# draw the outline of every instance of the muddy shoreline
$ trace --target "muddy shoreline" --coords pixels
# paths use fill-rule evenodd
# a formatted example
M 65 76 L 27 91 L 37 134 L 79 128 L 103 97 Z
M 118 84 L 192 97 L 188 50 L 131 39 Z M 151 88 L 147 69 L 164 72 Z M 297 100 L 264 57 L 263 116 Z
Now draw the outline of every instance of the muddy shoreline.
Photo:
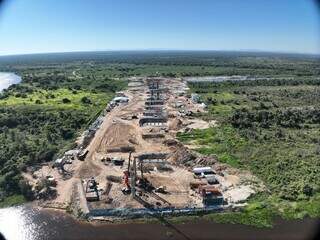
M 7 239 L 26 240 L 35 240 L 46 239 L 50 240 L 57 239 L 94 239 L 98 240 L 103 239 L 113 240 L 148 239 L 158 240 L 167 239 L 247 239 L 316 239 L 320 224 L 320 220 L 316 219 L 306 218 L 302 220 L 287 221 L 282 219 L 277 219 L 273 228 L 258 228 L 244 225 L 234 224 L 221 224 L 209 221 L 192 221 L 182 224 L 172 224 L 163 219 L 158 223 L 144 223 L 131 221 L 123 223 L 104 223 L 79 221 L 70 215 L 62 211 L 32 208 L 30 205 L 0 209 L 0 231 Z

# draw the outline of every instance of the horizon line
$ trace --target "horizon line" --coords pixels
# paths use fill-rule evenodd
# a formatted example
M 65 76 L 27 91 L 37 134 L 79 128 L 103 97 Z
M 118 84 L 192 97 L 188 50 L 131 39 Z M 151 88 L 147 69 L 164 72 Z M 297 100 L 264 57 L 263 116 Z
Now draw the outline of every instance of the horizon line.
M 102 52 L 224 52 L 255 53 L 259 53 L 280 54 L 297 55 L 301 55 L 320 56 L 320 52 L 318 53 L 305 52 L 283 51 L 270 50 L 248 49 L 221 50 L 213 49 L 177 49 L 155 48 L 151 48 L 149 49 L 116 49 L 94 50 L 82 50 L 60 51 L 39 52 L 25 53 L 21 53 L 3 54 L 5 55 L 0 54 L 0 57 L 7 57 L 22 56 L 35 55 L 56 54 L 79 53 Z

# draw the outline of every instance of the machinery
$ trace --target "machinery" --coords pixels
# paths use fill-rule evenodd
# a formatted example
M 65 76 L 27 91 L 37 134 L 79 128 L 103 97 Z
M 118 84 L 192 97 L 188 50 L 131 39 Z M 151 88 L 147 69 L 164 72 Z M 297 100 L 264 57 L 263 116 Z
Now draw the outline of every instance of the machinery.
M 123 180 L 124 187 L 122 188 L 122 192 L 125 194 L 130 194 L 131 192 L 131 188 L 129 182 L 129 173 L 128 171 L 124 171 Z
M 224 201 L 222 193 L 216 188 L 212 186 L 208 185 L 202 186 L 204 185 L 200 185 L 198 189 L 199 194 L 202 196 L 203 200 L 203 204 L 206 206 L 218 205 L 222 205 Z
M 131 187 L 129 181 L 129 177 L 132 176 L 131 171 L 131 158 L 132 152 L 130 152 L 129 155 L 128 162 L 128 166 L 127 170 L 123 172 L 123 183 L 124 187 L 122 188 L 122 192 L 125 194 L 130 194 L 131 192 Z
M 85 193 L 87 201 L 99 201 L 100 197 L 99 193 L 98 186 L 99 185 L 94 178 L 93 176 L 92 178 L 88 179 L 85 183 Z

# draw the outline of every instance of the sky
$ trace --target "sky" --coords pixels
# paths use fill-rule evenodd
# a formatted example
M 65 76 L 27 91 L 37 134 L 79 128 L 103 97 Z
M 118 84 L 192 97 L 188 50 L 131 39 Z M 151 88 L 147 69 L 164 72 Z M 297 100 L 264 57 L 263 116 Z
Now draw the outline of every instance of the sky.
M 109 50 L 224 50 L 288 52 L 320 54 L 320 10 L 313 0 L 309 0 L 6 0 L 0 11 L 0 55 L 57 52 Z

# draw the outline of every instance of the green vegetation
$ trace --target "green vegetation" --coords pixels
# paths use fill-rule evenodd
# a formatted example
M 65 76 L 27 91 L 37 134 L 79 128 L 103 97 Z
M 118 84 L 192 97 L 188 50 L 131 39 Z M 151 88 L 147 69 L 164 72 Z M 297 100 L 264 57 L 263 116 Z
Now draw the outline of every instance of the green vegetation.
M 24 196 L 22 195 L 12 195 L 7 197 L 2 201 L 0 201 L 0 208 L 11 206 L 18 205 L 24 203 L 26 200 Z
M 25 73 L 29 74 L 34 71 L 45 75 L 55 71 L 61 76 L 72 76 L 81 80 L 78 76 L 94 78 L 100 80 L 104 78 L 124 77 L 141 75 L 184 76 L 232 75 L 269 76 L 319 76 L 320 71 L 319 66 L 319 56 L 288 54 L 232 52 L 204 51 L 146 51 L 123 51 L 119 52 L 89 52 L 48 54 L 28 55 L 16 57 L 3 57 L 0 61 L 0 67 L 3 71 Z
M 308 216 L 311 217 L 320 217 L 319 195 L 313 197 L 307 200 L 294 201 L 290 201 L 282 199 L 274 195 L 271 196 L 264 193 L 253 197 L 249 202 L 247 206 L 239 212 L 233 212 L 219 213 L 209 214 L 203 217 L 206 219 L 211 220 L 216 222 L 223 223 L 243 224 L 258 227 L 266 227 L 268 228 L 273 226 L 274 218 L 281 217 L 288 220 L 301 219 Z
M 298 81 L 258 80 L 235 82 L 207 83 L 190 83 L 191 90 L 200 94 L 202 99 L 208 106 L 208 114 L 201 116 L 206 119 L 219 119 L 219 126 L 203 130 L 196 130 L 178 135 L 179 139 L 196 145 L 199 152 L 207 155 L 215 154 L 220 161 L 236 167 L 249 170 L 263 180 L 268 190 L 269 194 L 259 199 L 257 203 L 267 207 L 253 211 L 248 205 L 244 212 L 223 214 L 213 218 L 219 221 L 249 224 L 251 214 L 257 218 L 257 226 L 261 225 L 268 226 L 271 215 L 264 215 L 266 210 L 286 218 L 300 218 L 305 216 L 320 217 L 320 203 L 319 199 L 320 187 L 320 140 L 319 136 L 320 128 L 320 90 L 318 78 L 305 78 Z
M 62 88 L 55 90 L 36 90 L 31 93 L 26 94 L 22 97 L 17 94 L 15 95 L 11 95 L 4 99 L 0 100 L 0 106 L 30 106 L 35 106 L 41 104 L 41 107 L 52 107 L 62 109 L 70 109 L 83 110 L 88 107 L 84 103 L 90 104 L 92 102 L 93 107 L 103 106 L 111 99 L 111 95 L 103 92 L 96 93 L 94 92 L 88 92 L 84 90 L 73 90 Z
M 246 207 L 240 212 L 231 212 L 212 214 L 207 215 L 203 218 L 219 223 L 224 223 L 241 224 L 264 228 L 267 227 L 272 227 L 273 221 L 273 219 L 275 215 L 275 213 L 263 204 L 259 203 L 254 203 L 256 204 L 251 204 Z
M 230 126 L 226 125 L 224 126 L 211 128 L 203 130 L 195 130 L 190 133 L 182 133 L 178 134 L 179 140 L 185 142 L 191 142 L 196 145 L 199 146 L 196 150 L 201 153 L 207 155 L 216 155 L 219 159 L 220 162 L 226 163 L 230 165 L 235 167 L 239 167 L 240 162 L 238 160 L 239 158 L 238 153 L 241 152 L 241 149 L 245 149 L 247 143 L 245 139 L 238 134 L 236 130 Z
M 287 220 L 302 219 L 307 216 L 312 217 L 319 217 L 320 211 L 319 201 L 320 199 L 320 195 L 318 195 L 312 199 L 295 202 L 291 201 L 287 201 L 274 196 L 270 197 L 265 193 L 260 193 L 250 199 L 247 206 L 235 212 L 227 211 L 219 213 L 215 213 L 186 216 L 179 216 L 155 219 L 144 219 L 142 222 L 152 223 L 157 222 L 164 223 L 168 222 L 172 224 L 183 224 L 189 222 L 196 222 L 201 220 L 212 221 L 217 223 L 240 224 L 252 226 L 260 228 L 269 228 L 273 227 L 274 219 L 281 217 Z
M 22 71 L 27 73 L 22 75 L 23 80 L 21 84 L 12 86 L 2 92 L 0 96 L 0 189 L 0 202 L 1 206 L 17 204 L 30 199 L 28 192 L 28 187 L 21 177 L 21 172 L 26 170 L 30 166 L 34 166 L 40 163 L 51 161 L 68 149 L 72 148 L 75 140 L 79 135 L 106 106 L 116 91 L 123 89 L 126 85 L 126 81 L 122 80 L 115 80 L 107 78 L 99 79 L 93 74 L 88 78 L 76 78 L 73 74 L 69 75 L 62 74 L 64 70 L 60 68 L 49 68 L 35 69 L 31 66 L 25 66 Z
M 244 210 L 238 213 L 222 213 L 204 216 L 219 222 L 228 222 L 270 227 L 275 216 L 279 215 L 286 219 L 299 218 L 306 216 L 320 217 L 320 161 L 320 108 L 320 69 L 319 58 L 315 56 L 253 53 L 191 52 L 98 52 L 93 53 L 55 54 L 0 58 L 0 71 L 15 72 L 22 76 L 22 83 L 11 87 L 0 94 L 0 192 L 1 206 L 21 202 L 27 186 L 21 181 L 20 173 L 28 167 L 51 160 L 71 146 L 78 135 L 105 106 L 115 92 L 124 88 L 127 83 L 124 79 L 131 76 L 164 76 L 177 77 L 190 76 L 245 75 L 259 78 L 255 80 L 195 83 L 190 84 L 191 91 L 199 93 L 202 99 L 208 106 L 208 113 L 200 116 L 207 120 L 218 120 L 218 127 L 178 135 L 181 140 L 196 145 L 199 153 L 216 155 L 220 161 L 238 168 L 247 169 L 264 181 L 268 191 L 261 196 L 255 196 Z

